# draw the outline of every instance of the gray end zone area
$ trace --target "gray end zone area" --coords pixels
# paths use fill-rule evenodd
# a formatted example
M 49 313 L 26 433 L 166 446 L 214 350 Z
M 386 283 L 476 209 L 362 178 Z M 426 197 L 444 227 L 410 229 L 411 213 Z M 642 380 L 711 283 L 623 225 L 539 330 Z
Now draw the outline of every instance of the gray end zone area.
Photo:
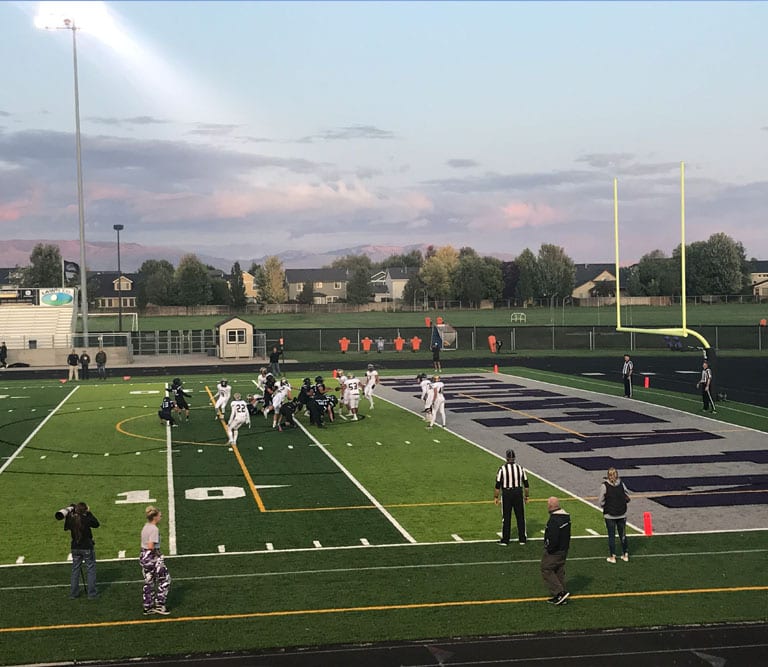
M 594 505 L 607 468 L 616 467 L 632 496 L 627 522 L 640 529 L 645 512 L 652 512 L 654 533 L 765 529 L 768 498 L 768 437 L 765 433 L 643 402 L 501 374 L 444 375 L 448 429 L 500 456 L 509 448 L 515 449 L 518 463 L 545 480 Z M 378 395 L 416 413 L 423 409 L 416 380 L 410 378 L 384 378 Z

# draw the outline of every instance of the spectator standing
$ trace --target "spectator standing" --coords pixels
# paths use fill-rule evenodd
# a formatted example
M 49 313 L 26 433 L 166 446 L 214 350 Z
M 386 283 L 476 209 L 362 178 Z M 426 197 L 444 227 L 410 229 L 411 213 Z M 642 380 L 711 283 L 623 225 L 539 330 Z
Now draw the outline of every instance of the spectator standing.
M 441 343 L 438 341 L 434 341 L 431 346 L 433 364 L 435 372 L 441 372 L 440 351 L 441 347 Z
M 598 500 L 598 505 L 602 508 L 608 534 L 609 556 L 606 560 L 610 563 L 616 563 L 615 548 L 615 534 L 618 530 L 622 550 L 621 560 L 628 562 L 629 558 L 628 551 L 628 543 L 626 535 L 626 526 L 627 506 L 630 499 L 626 488 L 620 478 L 616 468 L 611 467 L 607 470 L 607 475 L 600 488 Z
M 4 340 L 0 345 L 0 367 L 7 368 L 7 346 Z
M 170 588 L 171 578 L 166 567 L 160 549 L 160 535 L 158 524 L 162 517 L 161 512 L 155 506 L 148 506 L 145 511 L 147 522 L 141 532 L 141 550 L 139 559 L 144 581 L 143 590 L 143 611 L 144 615 L 156 614 L 167 615 L 166 601 Z
M 627 399 L 632 397 L 632 386 L 633 364 L 629 354 L 625 354 L 622 368 L 622 372 L 624 388 L 624 395 Z
M 89 367 L 91 360 L 90 356 L 88 355 L 87 350 L 83 350 L 82 354 L 80 355 L 79 360 L 81 367 L 81 379 L 85 380 L 89 380 Z
M 95 356 L 95 361 L 97 365 L 97 370 L 99 379 L 104 380 L 106 379 L 106 371 L 107 355 L 101 347 Z
M 71 531 L 71 549 L 72 561 L 70 598 L 74 599 L 80 596 L 80 584 L 81 568 L 85 564 L 87 583 L 87 594 L 89 599 L 94 599 L 98 597 L 96 582 L 96 563 L 92 528 L 98 528 L 100 523 L 90 511 L 87 503 L 81 502 L 73 506 L 72 510 L 65 516 L 64 531 Z
M 79 380 L 79 356 L 73 348 L 67 358 L 68 372 L 68 380 Z
M 549 518 L 545 529 L 544 544 L 545 548 L 542 556 L 540 565 L 542 577 L 552 596 L 546 601 L 551 604 L 558 605 L 565 603 L 570 594 L 566 589 L 565 582 L 566 573 L 565 567 L 571 536 L 571 524 L 570 515 L 561 508 L 557 497 L 549 497 L 547 502 L 548 506 Z
M 270 370 L 273 376 L 277 379 L 280 377 L 280 352 L 278 346 L 273 346 L 272 350 L 269 356 Z
M 529 484 L 525 470 L 519 465 L 515 463 L 515 452 L 510 448 L 506 452 L 506 462 L 498 469 L 494 493 L 494 501 L 496 505 L 502 504 L 502 534 L 499 544 L 505 546 L 509 544 L 511 531 L 511 514 L 514 509 L 517 527 L 518 539 L 519 544 L 525 544 L 527 540 L 524 507 L 529 498 Z

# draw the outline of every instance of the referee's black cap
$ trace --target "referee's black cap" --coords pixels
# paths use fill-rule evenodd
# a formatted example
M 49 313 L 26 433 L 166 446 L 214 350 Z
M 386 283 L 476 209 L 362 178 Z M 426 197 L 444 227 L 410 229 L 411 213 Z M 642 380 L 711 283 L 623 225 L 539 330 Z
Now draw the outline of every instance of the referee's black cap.
M 509 449 L 507 450 L 506 451 L 506 456 L 507 460 L 514 460 L 515 458 L 515 454 L 514 450 L 510 449 Z

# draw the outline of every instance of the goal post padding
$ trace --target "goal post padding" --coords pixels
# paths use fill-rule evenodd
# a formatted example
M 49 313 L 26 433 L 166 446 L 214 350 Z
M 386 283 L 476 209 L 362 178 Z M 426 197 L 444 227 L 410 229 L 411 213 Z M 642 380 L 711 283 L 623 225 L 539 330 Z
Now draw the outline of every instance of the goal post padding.
M 456 330 L 449 324 L 437 324 L 432 327 L 432 335 L 431 344 L 433 345 L 437 344 L 441 349 L 448 350 L 457 350 L 458 339 Z

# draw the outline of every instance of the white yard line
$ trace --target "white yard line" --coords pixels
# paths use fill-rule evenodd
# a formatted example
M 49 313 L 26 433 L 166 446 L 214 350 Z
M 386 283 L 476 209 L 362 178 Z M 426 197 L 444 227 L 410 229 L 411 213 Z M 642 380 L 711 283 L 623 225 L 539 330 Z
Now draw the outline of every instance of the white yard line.
M 363 572 L 409 570 L 425 570 L 464 567 L 472 568 L 480 566 L 504 566 L 539 563 L 540 557 L 524 559 L 508 559 L 464 562 L 460 561 L 437 563 L 427 563 L 336 568 L 327 568 L 222 574 L 203 575 L 187 577 L 174 577 L 174 581 L 197 581 L 231 579 L 278 577 L 282 576 L 293 577 L 303 575 L 336 574 Z M 662 558 L 683 558 L 749 554 L 754 553 L 765 553 L 767 549 L 753 549 L 749 550 L 732 550 L 697 552 L 644 553 L 631 556 L 632 560 Z M 14 586 L 0 587 L 0 592 L 13 591 L 23 591 L 70 587 L 69 581 L 64 583 L 22 586 Z M 604 555 L 597 556 L 568 557 L 568 562 L 603 561 Z M 134 585 L 142 579 L 138 579 L 108 581 L 110 585 Z M 401 543 L 393 546 L 408 546 Z
M 392 515 L 341 463 L 338 459 L 337 459 L 313 436 L 301 422 L 297 422 L 299 426 L 302 430 L 315 444 L 350 480 L 370 501 L 388 520 L 409 543 L 416 543 L 416 541 L 408 532 Z
M 64 404 L 79 388 L 79 386 L 75 386 L 67 395 L 43 420 L 24 441 L 0 468 L 0 474 L 5 471 L 26 446 L 48 421 Z
M 168 519 L 168 535 L 169 551 L 170 555 L 177 555 L 176 521 L 175 518 L 175 496 L 173 474 L 171 425 L 166 425 L 166 465 L 167 483 L 168 505 L 167 517 Z

